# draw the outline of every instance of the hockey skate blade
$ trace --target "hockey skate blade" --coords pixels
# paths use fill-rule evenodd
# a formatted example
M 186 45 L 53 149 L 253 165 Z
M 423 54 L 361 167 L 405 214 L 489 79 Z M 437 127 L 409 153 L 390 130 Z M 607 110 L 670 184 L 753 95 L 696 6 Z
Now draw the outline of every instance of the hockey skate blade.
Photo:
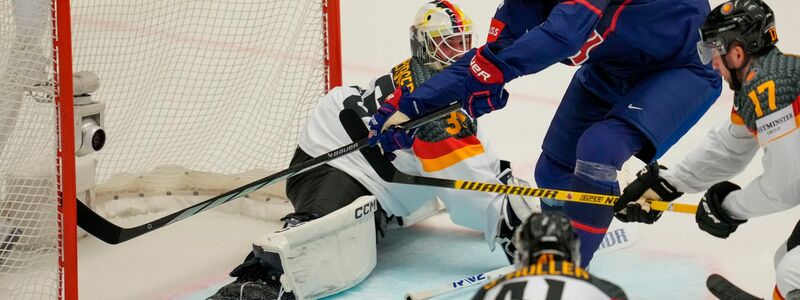
M 708 278 L 706 284 L 710 292 L 719 299 L 724 300 L 764 300 L 754 296 L 746 292 L 718 274 L 711 274 Z

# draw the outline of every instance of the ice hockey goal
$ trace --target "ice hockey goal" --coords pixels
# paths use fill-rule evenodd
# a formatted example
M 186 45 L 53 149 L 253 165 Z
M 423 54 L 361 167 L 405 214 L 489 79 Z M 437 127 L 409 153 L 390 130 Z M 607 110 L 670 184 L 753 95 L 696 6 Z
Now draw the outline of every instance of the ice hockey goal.
M 228 0 L 214 1 L 180 0 L 173 1 L 65 0 L 0 0 L 0 299 L 77 299 L 75 196 L 93 206 L 124 196 L 170 195 L 183 193 L 212 195 L 229 190 L 287 166 L 296 145 L 296 135 L 318 97 L 341 80 L 337 0 Z M 91 70 L 99 79 L 99 89 L 74 90 L 91 94 L 73 97 L 74 73 Z M 93 154 L 91 141 L 99 145 L 105 137 L 106 143 Z M 104 129 L 104 136 L 98 136 L 98 128 Z

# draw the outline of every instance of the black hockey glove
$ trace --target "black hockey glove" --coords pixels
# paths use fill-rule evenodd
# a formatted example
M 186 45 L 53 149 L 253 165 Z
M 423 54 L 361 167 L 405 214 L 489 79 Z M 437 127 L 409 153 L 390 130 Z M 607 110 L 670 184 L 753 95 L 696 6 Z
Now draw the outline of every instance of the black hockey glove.
M 660 218 L 662 211 L 651 210 L 649 206 L 645 200 L 652 200 L 673 201 L 683 194 L 670 184 L 663 178 L 659 176 L 659 170 L 666 170 L 666 167 L 660 165 L 656 162 L 653 162 L 637 173 L 637 178 L 626 187 L 619 199 L 614 205 L 615 217 L 623 222 L 638 222 L 651 224 Z
M 229 274 L 229 276 L 236 278 L 241 281 L 249 281 L 266 280 L 275 276 L 279 277 L 281 272 L 272 272 L 267 268 L 262 265 L 260 259 L 251 251 L 242 263 L 236 267 Z
M 700 229 L 719 238 L 726 238 L 737 229 L 738 226 L 746 222 L 746 220 L 738 220 L 734 219 L 726 212 L 722 206 L 723 201 L 727 195 L 734 191 L 741 189 L 737 184 L 726 181 L 714 185 L 707 191 L 701 200 L 696 213 L 696 221 Z

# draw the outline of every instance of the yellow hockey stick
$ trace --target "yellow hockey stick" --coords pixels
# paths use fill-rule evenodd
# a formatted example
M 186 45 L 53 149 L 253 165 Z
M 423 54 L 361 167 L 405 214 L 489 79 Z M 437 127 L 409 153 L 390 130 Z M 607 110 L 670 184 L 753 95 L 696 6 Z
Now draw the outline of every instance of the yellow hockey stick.
M 378 175 L 385 171 L 387 176 L 391 176 L 392 182 L 418 184 L 445 187 L 463 190 L 468 190 L 504 194 L 519 195 L 546 198 L 564 201 L 612 206 L 618 201 L 619 197 L 617 196 L 551 189 L 547 189 L 499 184 L 493 184 L 459 180 L 452 180 L 414 176 L 405 174 L 398 170 L 392 171 L 382 167 Z M 659 211 L 668 211 L 694 214 L 697 209 L 696 205 L 653 200 L 649 202 L 652 209 Z
M 410 175 L 402 172 L 395 168 L 380 152 L 377 147 L 365 147 L 360 150 L 371 166 L 382 179 L 389 182 L 448 188 L 493 193 L 539 197 L 564 201 L 612 206 L 618 201 L 619 196 L 596 194 L 519 186 L 485 183 L 470 181 L 445 179 Z M 366 129 L 360 119 L 354 111 L 344 110 L 340 114 L 340 120 L 352 139 L 356 140 L 367 134 Z M 659 211 L 668 211 L 693 214 L 697 211 L 697 205 L 660 201 L 650 201 L 651 209 Z

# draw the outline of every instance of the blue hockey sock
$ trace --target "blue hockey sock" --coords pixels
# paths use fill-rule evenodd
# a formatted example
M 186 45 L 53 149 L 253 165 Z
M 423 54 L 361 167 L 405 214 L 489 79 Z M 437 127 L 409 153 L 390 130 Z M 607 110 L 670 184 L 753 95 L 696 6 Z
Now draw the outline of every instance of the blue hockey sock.
M 595 252 L 604 238 L 609 225 L 613 218 L 612 208 L 608 206 L 570 202 L 564 206 L 564 211 L 570 218 L 574 227 L 580 238 L 581 262 L 581 267 L 587 267 L 591 261 Z M 619 186 L 616 180 L 616 170 L 614 166 L 585 162 L 579 160 L 576 165 L 576 171 L 572 178 L 570 190 L 591 193 L 614 195 L 619 195 Z
M 584 132 L 578 142 L 576 149 L 576 162 L 574 174 L 570 182 L 570 190 L 591 193 L 613 195 L 619 195 L 620 191 L 616 176 L 617 170 L 634 154 L 641 150 L 649 142 L 638 129 L 624 121 L 611 118 L 596 123 Z M 582 266 L 588 266 L 595 252 L 605 236 L 607 229 L 613 218 L 613 212 L 610 206 L 576 203 L 572 202 L 565 205 L 565 212 L 571 219 L 581 239 Z

